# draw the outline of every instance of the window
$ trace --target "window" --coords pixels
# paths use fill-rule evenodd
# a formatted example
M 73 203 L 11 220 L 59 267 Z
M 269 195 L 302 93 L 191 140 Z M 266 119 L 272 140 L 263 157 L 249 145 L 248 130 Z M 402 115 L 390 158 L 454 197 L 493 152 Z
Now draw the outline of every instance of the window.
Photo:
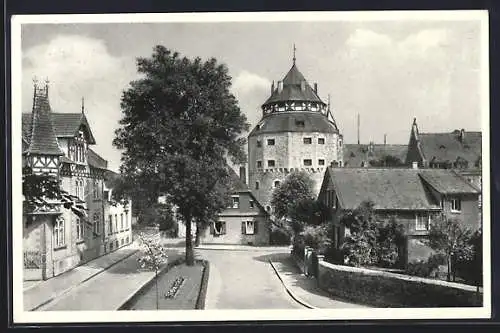
M 249 202 L 249 206 L 250 208 L 254 208 L 255 206 L 255 204 L 253 200 L 250 200 Z
M 304 159 L 304 166 L 311 166 L 312 164 L 312 160 L 310 159 Z
M 212 235 L 214 236 L 218 236 L 225 235 L 226 233 L 226 222 L 224 221 L 217 221 L 213 223 L 211 227 L 212 227 Z
M 120 231 L 123 231 L 124 229 L 124 217 L 122 212 L 120 215 Z
M 416 223 L 415 230 L 429 230 L 430 224 L 430 215 L 426 213 L 417 213 L 416 216 Z
M 259 189 L 259 185 L 260 185 L 258 181 L 255 183 L 255 189 L 258 190 Z
M 262 161 L 257 161 L 257 168 L 262 168 Z
M 454 212 L 460 212 L 461 210 L 461 200 L 458 198 L 455 198 L 451 199 L 451 211 Z
M 99 184 L 98 180 L 94 180 L 93 183 L 93 198 L 95 199 L 99 199 Z
M 242 234 L 248 235 L 252 235 L 257 233 L 257 222 L 253 221 L 243 221 L 242 224 Z
M 318 144 L 325 144 L 325 139 L 323 138 L 318 138 Z
M 271 146 L 275 145 L 275 139 L 267 139 L 267 145 Z
M 275 161 L 273 160 L 268 160 L 268 167 L 275 167 Z
M 261 140 L 257 140 L 256 145 L 256 146 L 260 148 L 261 146 L 262 148 L 262 141 Z
M 331 190 L 327 190 L 326 193 L 326 201 L 327 207 L 329 207 L 333 209 L 336 209 L 336 196 L 335 191 Z
M 275 189 L 276 188 L 280 186 L 280 181 L 275 181 L 274 184 Z
M 325 165 L 325 160 L 323 159 L 319 159 L 318 161 L 318 165 L 323 166 Z
M 114 225 L 113 230 L 114 228 L 114 233 L 117 233 L 118 231 L 118 216 L 116 213 L 114 216 Z
M 53 236 L 54 234 L 54 247 L 61 247 L 65 245 L 65 224 L 64 226 L 65 221 L 63 217 L 58 217 L 55 222 L 54 225 Z
M 305 126 L 305 122 L 302 120 L 296 120 L 296 123 L 295 121 L 296 126 L 300 127 L 304 127 Z
M 84 224 L 83 220 L 77 217 L 76 220 L 76 228 L 77 240 L 79 241 L 83 240 L 84 236 L 85 228 L 84 229 Z
M 303 139 L 304 144 L 312 144 L 312 138 L 308 137 L 304 138 Z
M 444 198 L 441 198 L 440 201 L 440 208 L 443 209 L 445 208 Z
M 94 237 L 97 237 L 99 235 L 100 231 L 100 217 L 98 213 L 94 213 L 93 218 L 93 229 Z
M 84 185 L 84 181 L 81 179 L 77 179 L 75 182 L 75 193 L 78 198 L 82 200 L 85 200 Z
M 113 226 L 112 215 L 109 215 L 108 218 L 108 233 L 110 236 L 113 232 Z
M 239 197 L 232 197 L 232 208 L 237 209 L 239 208 Z

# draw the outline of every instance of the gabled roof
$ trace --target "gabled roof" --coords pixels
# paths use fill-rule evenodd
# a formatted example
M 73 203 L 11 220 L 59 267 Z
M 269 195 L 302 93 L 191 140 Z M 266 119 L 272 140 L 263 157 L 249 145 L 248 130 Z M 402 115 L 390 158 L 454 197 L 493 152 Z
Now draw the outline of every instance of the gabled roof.
M 472 184 L 468 182 L 458 174 L 452 170 L 436 169 L 426 169 L 419 172 L 419 176 L 428 184 L 440 193 L 445 194 L 479 194 L 480 190 L 478 189 Z
M 51 109 L 48 97 L 48 87 L 40 91 L 35 87 L 33 106 L 32 112 L 29 116 L 30 125 L 26 133 L 26 138 L 25 153 L 32 154 L 57 155 L 59 156 L 63 154 L 58 144 L 57 140 L 51 119 Z
M 370 144 L 344 144 L 343 151 L 343 163 L 345 167 L 361 167 L 363 162 L 368 162 L 371 160 L 379 160 L 385 156 L 390 155 L 399 158 L 403 164 L 406 158 L 408 147 L 407 145 L 393 144 L 373 144 L 372 146 L 373 150 L 370 150 Z
M 240 179 L 240 178 L 234 170 L 233 168 L 229 167 L 228 166 L 229 174 L 230 191 L 234 193 L 249 192 L 250 192 L 250 190 L 247 184 Z
M 89 144 L 95 144 L 96 142 L 87 119 L 84 113 L 57 113 L 51 112 L 50 117 L 55 135 L 60 138 L 74 137 L 83 125 L 88 136 Z M 32 114 L 30 113 L 22 113 L 23 137 L 27 142 L 30 142 L 29 132 L 31 132 Z
M 455 162 L 459 158 L 466 160 L 468 163 L 468 167 L 473 168 L 481 154 L 482 135 L 481 132 L 464 132 L 463 140 L 461 140 L 460 131 L 457 130 L 451 133 L 419 133 L 418 136 L 425 159 L 429 162 Z
M 373 201 L 375 209 L 384 210 L 439 210 L 439 206 L 433 202 L 431 197 L 418 175 L 419 170 L 409 169 L 382 169 L 360 168 L 334 168 L 330 167 L 326 170 L 329 172 L 329 178 L 336 191 L 340 205 L 344 209 L 355 209 L 364 201 Z
M 88 151 L 87 158 L 88 164 L 92 166 L 93 167 L 103 169 L 107 169 L 108 165 L 108 161 L 103 158 L 94 151 L 93 150 L 89 148 Z
M 275 88 L 271 95 L 263 105 L 276 102 L 295 101 L 303 101 L 318 102 L 323 103 L 319 97 L 314 91 L 308 83 L 302 74 L 298 69 L 295 63 L 294 63 L 291 68 L 282 81 L 282 89 Z M 301 89 L 301 82 L 305 82 L 304 89 Z
M 326 117 L 320 113 L 311 112 L 307 113 L 296 112 L 284 113 L 271 113 L 263 119 L 260 123 L 256 125 L 249 135 L 249 136 L 258 135 L 264 133 L 291 132 L 309 132 L 332 133 L 339 133 L 337 126 Z

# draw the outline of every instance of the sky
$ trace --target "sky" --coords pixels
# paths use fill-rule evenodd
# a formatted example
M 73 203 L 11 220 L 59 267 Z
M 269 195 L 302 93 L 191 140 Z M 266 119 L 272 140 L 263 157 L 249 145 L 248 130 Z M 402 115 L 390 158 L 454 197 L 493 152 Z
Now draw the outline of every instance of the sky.
M 481 26 L 479 20 L 439 21 L 406 20 L 379 21 L 263 22 L 104 23 L 50 24 L 23 24 L 21 31 L 22 63 L 22 112 L 31 112 L 34 78 L 50 80 L 50 102 L 54 112 L 80 112 L 82 96 L 85 101 L 85 112 L 97 142 L 93 149 L 108 160 L 110 169 L 117 171 L 120 164 L 120 152 L 111 145 L 121 116 L 120 98 L 130 81 L 137 78 L 136 57 L 150 57 L 154 46 L 160 44 L 191 58 L 198 56 L 205 60 L 212 57 L 227 65 L 233 81 L 232 90 L 253 128 L 262 116 L 260 105 L 270 96 L 271 82 L 281 80 L 291 67 L 294 43 L 296 47 L 296 65 L 311 85 L 318 83 L 319 96 L 326 102 L 330 94 L 332 112 L 346 143 L 357 143 L 356 116 L 360 115 L 360 143 L 382 143 L 386 133 L 387 143 L 407 144 L 413 118 L 417 118 L 420 132 L 450 132 L 456 129 L 481 130 L 481 105 L 482 91 L 480 82 L 481 52 L 480 42 Z

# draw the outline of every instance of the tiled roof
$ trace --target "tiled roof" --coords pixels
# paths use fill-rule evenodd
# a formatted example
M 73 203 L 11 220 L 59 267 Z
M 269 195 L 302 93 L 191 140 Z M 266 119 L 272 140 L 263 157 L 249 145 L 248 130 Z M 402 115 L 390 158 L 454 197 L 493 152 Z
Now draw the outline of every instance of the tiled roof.
M 466 132 L 463 141 L 460 140 L 460 131 L 455 131 L 452 133 L 421 133 L 418 135 L 424 156 L 427 161 L 432 162 L 433 160 L 436 162 L 455 162 L 459 157 L 467 161 L 470 168 L 474 167 L 476 162 L 481 154 L 481 150 L 482 136 L 481 132 Z
M 243 182 L 234 170 L 230 167 L 228 167 L 230 180 L 231 191 L 235 193 L 240 192 L 250 192 L 249 188 L 246 183 Z
M 106 160 L 96 153 L 96 152 L 89 148 L 87 157 L 89 165 L 94 166 L 92 167 L 103 169 L 107 169 L 108 164 L 107 160 Z
M 419 174 L 422 179 L 439 192 L 445 194 L 459 194 L 468 193 L 479 194 L 480 190 L 478 189 L 472 184 L 468 182 L 458 174 L 452 170 L 436 169 L 426 169 L 420 171 Z
M 343 151 L 343 161 L 345 167 L 361 167 L 363 162 L 368 162 L 371 160 L 379 160 L 385 156 L 390 155 L 399 158 L 403 164 L 407 154 L 408 145 L 390 144 L 373 144 L 373 150 L 370 151 L 370 144 L 344 144 Z
M 337 192 L 338 198 L 342 208 L 347 209 L 354 209 L 360 205 L 363 201 L 372 201 L 375 205 L 375 209 L 388 210 L 428 210 L 439 209 L 439 206 L 433 202 L 418 175 L 419 170 L 409 169 L 382 169 L 360 168 L 335 168 L 329 167 L 328 170 L 332 182 Z
M 63 153 L 59 147 L 51 119 L 51 110 L 48 98 L 47 93 L 37 93 L 35 90 L 35 95 L 33 109 L 30 115 L 30 124 L 29 129 L 26 133 L 27 143 L 28 143 L 26 153 L 34 154 L 57 155 L 63 155 Z
M 288 113 L 273 113 L 267 116 L 253 129 L 249 135 L 250 136 L 266 133 L 287 132 L 310 132 L 333 133 L 339 133 L 339 132 L 335 124 L 328 120 L 328 118 L 320 113 L 314 112 L 290 112 Z
M 56 113 L 52 112 L 50 116 L 55 134 L 58 137 L 73 137 L 77 132 L 82 124 L 86 128 L 89 139 L 89 144 L 95 144 L 95 139 L 92 133 L 86 117 L 83 113 Z M 23 134 L 23 138 L 29 142 L 30 140 L 29 134 L 31 130 L 31 113 L 23 113 L 22 116 Z
M 319 97 L 310 86 L 307 82 L 302 74 L 294 63 L 293 65 L 282 81 L 282 87 L 281 92 L 277 87 L 273 92 L 264 104 L 264 105 L 280 101 L 304 101 L 319 102 L 323 103 Z M 301 89 L 301 82 L 305 80 L 305 85 L 304 89 Z

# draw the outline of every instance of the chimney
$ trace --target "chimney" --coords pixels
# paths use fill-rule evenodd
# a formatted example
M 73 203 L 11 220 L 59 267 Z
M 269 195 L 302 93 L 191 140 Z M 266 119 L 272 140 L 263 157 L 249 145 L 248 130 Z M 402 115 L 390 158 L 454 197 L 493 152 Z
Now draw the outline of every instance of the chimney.
M 460 137 L 460 142 L 462 142 L 463 143 L 465 139 L 465 130 L 463 129 L 460 130 L 460 134 L 459 139 Z
M 314 91 L 317 95 L 317 83 L 314 83 Z
M 359 146 L 360 142 L 360 116 L 358 112 L 357 119 L 357 143 Z
M 277 87 L 278 93 L 282 93 L 281 92 L 283 88 L 283 83 L 282 81 L 278 81 L 277 83 L 278 85 L 278 89 Z
M 387 134 L 384 134 L 384 147 L 387 143 Z
M 374 145 L 373 141 L 370 141 L 369 144 L 369 152 L 373 153 L 374 151 Z
M 274 88 L 274 80 L 272 81 L 271 90 L 271 96 L 273 94 L 275 89 Z
M 418 169 L 419 167 L 418 166 L 418 162 L 414 161 L 413 163 L 412 161 L 412 169 Z
M 305 91 L 306 83 L 305 81 L 301 81 L 300 83 L 301 91 Z
M 243 166 L 241 166 L 239 170 L 240 179 L 245 185 L 246 183 L 246 168 Z

